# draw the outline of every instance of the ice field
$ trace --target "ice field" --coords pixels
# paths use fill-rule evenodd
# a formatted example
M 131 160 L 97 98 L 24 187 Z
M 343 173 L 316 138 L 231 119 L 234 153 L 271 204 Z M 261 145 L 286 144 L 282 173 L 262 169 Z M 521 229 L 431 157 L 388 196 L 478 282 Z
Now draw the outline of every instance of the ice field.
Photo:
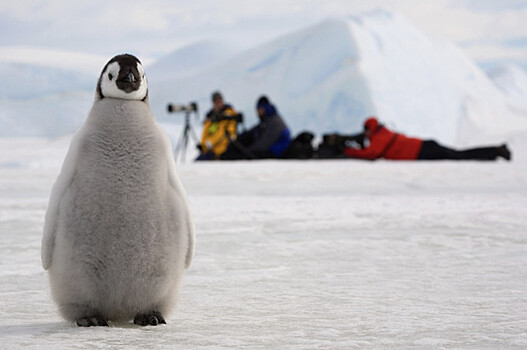
M 69 142 L 68 137 L 50 141 L 43 139 L 0 139 L 0 348 L 4 349 L 122 349 L 145 348 L 186 349 L 360 349 L 527 349 L 527 157 L 525 144 L 512 144 L 514 162 L 466 162 L 266 161 L 218 163 L 187 163 L 178 165 L 179 175 L 188 193 L 197 226 L 196 258 L 184 278 L 177 308 L 167 319 L 168 325 L 142 328 L 131 324 L 113 324 L 108 328 L 79 328 L 61 319 L 51 298 L 47 276 L 40 265 L 40 244 L 44 215 L 51 186 L 57 175 Z

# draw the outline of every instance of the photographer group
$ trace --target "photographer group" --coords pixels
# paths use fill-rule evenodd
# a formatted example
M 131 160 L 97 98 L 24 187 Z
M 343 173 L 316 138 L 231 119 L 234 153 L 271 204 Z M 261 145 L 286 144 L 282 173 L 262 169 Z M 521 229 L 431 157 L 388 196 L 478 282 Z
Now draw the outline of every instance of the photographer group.
M 383 125 L 373 116 L 365 121 L 363 131 L 354 135 L 326 134 L 316 149 L 312 144 L 314 137 L 313 133 L 305 131 L 293 138 L 289 129 L 275 107 L 266 96 L 261 96 L 255 106 L 260 121 L 253 127 L 238 134 L 237 127 L 243 120 L 242 114 L 236 112 L 232 106 L 225 103 L 220 92 L 213 92 L 212 97 L 213 108 L 206 114 L 201 141 L 198 146 L 200 154 L 196 160 L 284 159 L 316 159 L 351 158 L 373 160 L 382 158 L 392 160 L 480 160 L 488 161 L 503 158 L 510 161 L 512 156 L 506 144 L 498 146 L 481 147 L 464 150 L 458 150 L 444 146 L 435 141 L 409 137 L 392 131 Z
M 198 147 L 201 152 L 197 160 L 229 160 L 287 158 L 286 152 L 292 143 L 290 130 L 279 115 L 275 107 L 266 96 L 259 97 L 256 108 L 259 120 L 256 126 L 237 134 L 237 125 L 243 121 L 243 115 L 236 112 L 230 104 L 226 104 L 220 92 L 213 92 L 212 97 L 213 108 L 207 113 L 203 127 L 202 139 Z

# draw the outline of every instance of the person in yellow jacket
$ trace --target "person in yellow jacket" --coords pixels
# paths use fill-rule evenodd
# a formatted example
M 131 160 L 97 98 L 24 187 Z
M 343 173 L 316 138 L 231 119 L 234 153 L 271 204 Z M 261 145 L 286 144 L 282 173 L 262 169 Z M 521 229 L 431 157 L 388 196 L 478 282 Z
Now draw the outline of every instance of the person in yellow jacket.
M 204 122 L 201 142 L 199 146 L 201 153 L 197 160 L 209 160 L 218 159 L 221 154 L 225 152 L 230 141 L 235 139 L 237 134 L 237 118 L 238 114 L 231 105 L 225 104 L 222 96 L 220 92 L 217 91 L 212 94 L 212 99 L 213 107 L 207 114 Z

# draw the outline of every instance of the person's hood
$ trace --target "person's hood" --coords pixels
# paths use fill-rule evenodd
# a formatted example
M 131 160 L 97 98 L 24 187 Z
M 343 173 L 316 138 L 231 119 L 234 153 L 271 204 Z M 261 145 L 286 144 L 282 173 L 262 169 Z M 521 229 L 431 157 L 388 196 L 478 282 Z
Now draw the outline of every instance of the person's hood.
M 378 128 L 379 124 L 378 120 L 374 117 L 369 117 L 364 123 L 364 128 L 373 132 Z

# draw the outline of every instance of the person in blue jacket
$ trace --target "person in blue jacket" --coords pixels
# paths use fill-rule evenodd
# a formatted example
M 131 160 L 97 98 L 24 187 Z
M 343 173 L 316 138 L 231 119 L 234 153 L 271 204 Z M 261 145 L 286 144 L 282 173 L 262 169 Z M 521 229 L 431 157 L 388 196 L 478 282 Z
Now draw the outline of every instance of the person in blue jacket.
M 225 160 L 234 159 L 255 159 L 282 158 L 284 153 L 291 143 L 291 134 L 289 129 L 278 113 L 276 108 L 269 100 L 266 96 L 262 96 L 257 100 L 256 108 L 260 122 L 255 126 L 238 136 L 238 138 L 230 144 L 227 151 L 221 158 Z

